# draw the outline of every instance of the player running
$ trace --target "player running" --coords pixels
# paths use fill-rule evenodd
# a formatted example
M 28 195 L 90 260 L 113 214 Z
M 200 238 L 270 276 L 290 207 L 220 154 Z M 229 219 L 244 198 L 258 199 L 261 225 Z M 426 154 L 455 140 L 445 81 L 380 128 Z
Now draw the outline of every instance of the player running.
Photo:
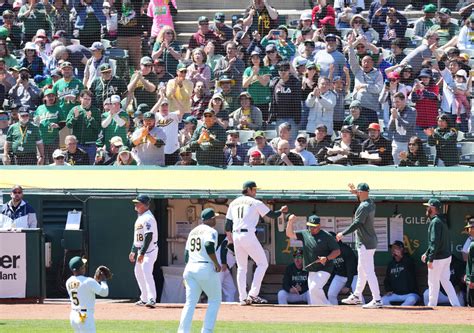
M 232 201 L 227 212 L 225 230 L 230 243 L 234 244 L 237 266 L 238 264 L 237 277 L 237 281 L 240 305 L 261 304 L 269 303 L 268 301 L 258 296 L 263 278 L 268 267 L 268 262 L 263 249 L 255 234 L 257 225 L 260 218 L 266 216 L 274 219 L 280 216 L 280 214 L 288 212 L 288 206 L 282 206 L 280 210 L 272 211 L 260 200 L 255 199 L 258 187 L 254 181 L 248 181 L 243 184 L 242 196 Z M 247 296 L 246 280 L 247 272 L 247 263 L 249 255 L 254 260 L 257 266 L 254 275 L 250 291 Z

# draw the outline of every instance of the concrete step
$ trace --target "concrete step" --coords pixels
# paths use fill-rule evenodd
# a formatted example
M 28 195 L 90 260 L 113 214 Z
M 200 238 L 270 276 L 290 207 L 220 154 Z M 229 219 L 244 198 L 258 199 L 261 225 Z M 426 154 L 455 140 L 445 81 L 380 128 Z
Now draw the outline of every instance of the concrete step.
M 239 14 L 243 14 L 245 10 L 243 9 L 217 9 L 213 10 L 205 9 L 188 9 L 184 10 L 180 10 L 177 17 L 179 21 L 193 21 L 197 23 L 197 19 L 201 16 L 206 16 L 212 21 L 216 12 L 222 12 L 226 15 L 226 20 L 231 20 L 232 15 Z
M 210 11 L 217 9 L 247 8 L 250 4 L 252 0 L 232 0 L 210 1 L 188 0 L 178 0 L 177 3 L 178 7 L 178 11 L 181 9 L 206 9 Z M 270 5 L 278 10 L 283 9 L 303 9 L 308 8 L 309 10 L 309 5 L 307 0 L 267 0 Z

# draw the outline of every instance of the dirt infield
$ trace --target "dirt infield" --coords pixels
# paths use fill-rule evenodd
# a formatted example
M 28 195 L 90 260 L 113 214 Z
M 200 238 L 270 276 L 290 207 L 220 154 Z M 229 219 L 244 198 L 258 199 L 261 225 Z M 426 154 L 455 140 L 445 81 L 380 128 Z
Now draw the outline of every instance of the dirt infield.
M 455 324 L 474 325 L 474 310 L 470 308 L 462 308 L 440 307 L 433 308 L 423 307 L 388 307 L 381 309 L 367 310 L 354 306 L 322 307 L 315 308 L 310 306 L 240 306 L 236 304 L 222 304 L 218 317 L 218 321 L 237 321 L 274 322 L 334 322 L 357 323 L 404 323 Z M 103 300 L 96 304 L 95 318 L 99 320 L 179 320 L 183 304 L 160 304 L 154 309 L 139 308 L 131 303 L 120 303 Z M 55 302 L 44 304 L 16 304 L 0 305 L 0 319 L 61 319 L 65 320 L 69 318 L 70 305 L 64 302 Z M 207 305 L 200 304 L 196 310 L 194 318 L 198 320 L 203 320 Z

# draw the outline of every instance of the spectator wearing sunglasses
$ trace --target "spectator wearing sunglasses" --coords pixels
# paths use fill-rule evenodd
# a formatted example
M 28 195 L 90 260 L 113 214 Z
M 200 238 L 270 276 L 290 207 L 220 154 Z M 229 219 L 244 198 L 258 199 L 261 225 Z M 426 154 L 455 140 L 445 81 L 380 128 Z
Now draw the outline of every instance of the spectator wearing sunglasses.
M 19 185 L 15 185 L 11 190 L 10 196 L 11 200 L 7 203 L 3 205 L 1 214 L 0 219 L 0 229 L 32 228 L 37 228 L 37 218 L 36 213 L 33 207 L 27 202 L 23 198 L 23 188 Z

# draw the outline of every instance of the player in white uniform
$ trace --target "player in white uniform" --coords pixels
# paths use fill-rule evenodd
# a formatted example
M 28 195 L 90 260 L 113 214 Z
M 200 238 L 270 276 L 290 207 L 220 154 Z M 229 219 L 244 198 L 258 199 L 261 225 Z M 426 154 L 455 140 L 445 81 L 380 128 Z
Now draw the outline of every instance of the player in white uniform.
M 139 195 L 133 200 L 138 216 L 134 226 L 134 236 L 133 243 L 129 257 L 130 262 L 136 262 L 134 271 L 141 293 L 139 301 L 134 304 L 141 306 L 145 305 L 150 308 L 154 308 L 156 303 L 156 288 L 153 273 L 154 264 L 158 255 L 158 236 L 157 223 L 152 213 L 149 209 L 151 200 L 147 195 Z
M 69 260 L 69 266 L 73 274 L 66 282 L 66 286 L 71 303 L 70 322 L 74 332 L 87 333 L 97 332 L 96 331 L 94 319 L 95 295 L 105 297 L 108 295 L 109 289 L 105 280 L 101 281 L 97 281 L 92 278 L 84 276 L 85 272 L 85 264 L 87 260 L 77 256 Z
M 236 302 L 236 297 L 237 289 L 234 282 L 231 272 L 232 267 L 236 264 L 234 252 L 233 254 L 233 249 L 229 249 L 228 245 L 228 241 L 227 236 L 218 247 L 217 250 L 217 257 L 218 261 L 221 266 L 221 272 L 219 272 L 219 278 L 221 282 L 222 286 L 222 302 Z
M 186 302 L 181 314 L 180 325 L 179 323 L 178 333 L 187 333 L 191 332 L 192 319 L 196 305 L 199 300 L 201 293 L 204 291 L 208 298 L 208 305 L 201 332 L 206 333 L 213 332 L 217 315 L 222 300 L 220 281 L 218 275 L 221 269 L 216 256 L 216 249 L 218 238 L 218 232 L 213 228 L 216 224 L 215 217 L 218 216 L 211 207 L 203 210 L 201 214 L 202 224 L 194 228 L 190 233 L 187 240 L 185 250 L 185 258 L 186 266 L 183 276 L 186 288 Z
M 248 181 L 243 184 L 242 196 L 232 201 L 227 212 L 225 229 L 230 243 L 234 243 L 236 259 L 238 268 L 237 273 L 237 282 L 239 294 L 239 301 L 241 305 L 259 304 L 268 303 L 265 299 L 259 297 L 260 287 L 268 265 L 268 262 L 264 251 L 255 234 L 257 225 L 261 217 L 267 216 L 271 218 L 275 218 L 279 217 L 281 213 L 288 213 L 288 206 L 283 206 L 279 211 L 272 211 L 262 202 L 256 199 L 257 189 L 256 183 L 252 181 Z M 254 260 L 257 265 L 250 290 L 247 295 L 246 281 L 247 271 L 247 264 L 249 255 Z

